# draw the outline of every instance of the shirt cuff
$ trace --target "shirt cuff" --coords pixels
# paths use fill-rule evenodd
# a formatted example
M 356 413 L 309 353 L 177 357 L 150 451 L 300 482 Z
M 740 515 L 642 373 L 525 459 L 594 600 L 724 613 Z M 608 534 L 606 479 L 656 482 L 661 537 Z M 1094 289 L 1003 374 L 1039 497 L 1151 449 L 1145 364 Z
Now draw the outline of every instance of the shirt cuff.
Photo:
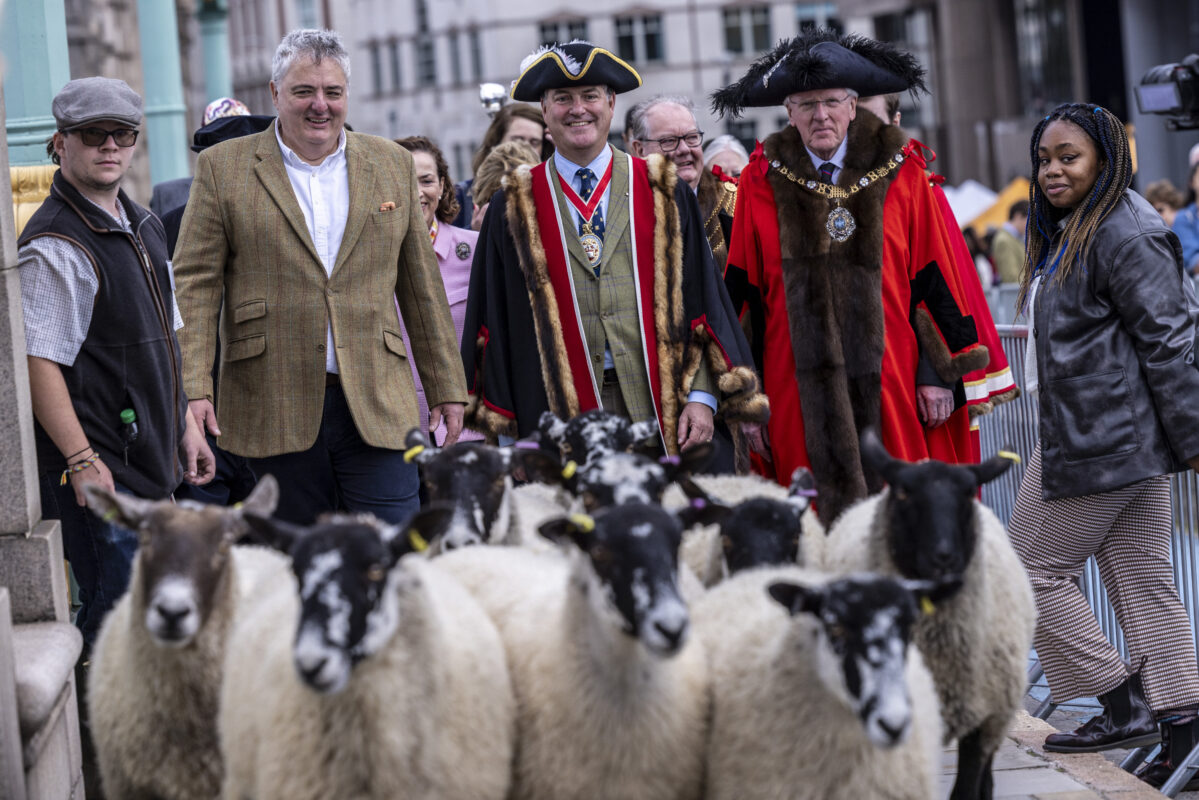
M 701 403 L 709 407 L 715 413 L 717 409 L 717 400 L 715 396 L 709 393 L 701 391 L 692 391 L 688 393 L 687 403 L 696 402 Z

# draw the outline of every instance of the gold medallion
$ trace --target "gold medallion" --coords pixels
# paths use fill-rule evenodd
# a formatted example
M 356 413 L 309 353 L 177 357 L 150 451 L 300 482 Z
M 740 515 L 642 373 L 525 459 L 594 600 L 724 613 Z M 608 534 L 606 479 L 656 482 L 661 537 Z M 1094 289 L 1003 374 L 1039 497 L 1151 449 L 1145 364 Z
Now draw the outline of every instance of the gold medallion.
M 826 227 L 832 239 L 840 243 L 844 243 L 852 236 L 856 229 L 856 221 L 853 216 L 846 208 L 838 205 L 831 210 L 826 221 Z
M 589 266 L 593 268 L 600 263 L 602 258 L 603 244 L 601 239 L 596 235 L 588 230 L 583 233 L 580 237 L 580 242 L 584 252 L 587 257 Z

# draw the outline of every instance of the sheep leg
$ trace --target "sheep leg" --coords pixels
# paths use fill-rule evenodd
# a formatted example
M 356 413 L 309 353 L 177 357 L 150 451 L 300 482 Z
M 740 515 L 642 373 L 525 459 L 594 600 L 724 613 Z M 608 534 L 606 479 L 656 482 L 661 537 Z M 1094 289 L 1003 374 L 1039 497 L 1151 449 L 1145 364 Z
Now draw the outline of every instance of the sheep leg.
M 989 800 L 992 794 L 993 788 L 990 774 L 991 758 L 984 756 L 980 730 L 976 728 L 959 739 L 958 748 L 957 774 L 950 800 Z

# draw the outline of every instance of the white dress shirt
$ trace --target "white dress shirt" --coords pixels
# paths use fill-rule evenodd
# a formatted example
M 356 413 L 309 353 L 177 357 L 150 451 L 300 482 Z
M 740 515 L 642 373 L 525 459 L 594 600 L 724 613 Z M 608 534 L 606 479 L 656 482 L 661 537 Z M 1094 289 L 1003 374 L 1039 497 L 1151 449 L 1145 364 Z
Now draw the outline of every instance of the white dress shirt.
M 332 273 L 345 231 L 349 205 L 348 171 L 345 153 L 346 137 L 344 130 L 340 133 L 337 149 L 316 166 L 306 163 L 282 141 L 277 124 L 275 130 L 288 177 L 305 220 L 311 239 L 328 276 Z M 326 372 L 339 373 L 336 358 L 336 350 L 330 323 L 327 329 Z
M 805 146 L 808 153 L 818 174 L 822 164 L 826 163 L 832 163 L 834 167 L 831 183 L 836 184 L 842 171 L 847 153 L 848 145 L 848 137 L 846 136 L 842 141 L 836 152 L 828 159 L 823 159 Z

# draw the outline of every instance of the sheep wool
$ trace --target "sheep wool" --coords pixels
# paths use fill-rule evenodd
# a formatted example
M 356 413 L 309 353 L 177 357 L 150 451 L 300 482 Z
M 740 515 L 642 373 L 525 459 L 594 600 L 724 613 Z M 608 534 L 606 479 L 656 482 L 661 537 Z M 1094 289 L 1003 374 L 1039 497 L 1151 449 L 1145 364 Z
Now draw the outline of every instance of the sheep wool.
M 515 706 L 501 642 L 494 626 L 466 590 L 427 559 L 411 553 L 390 570 L 386 591 L 397 593 L 399 628 L 382 650 L 356 664 L 346 689 L 333 694 L 317 694 L 302 684 L 293 665 L 292 653 L 299 609 L 296 580 L 290 575 L 257 601 L 250 613 L 233 631 L 226 665 L 227 677 L 221 699 L 220 734 L 227 767 L 223 795 L 228 800 L 322 800 L 333 797 L 366 800 L 504 800 L 508 795 L 514 739 Z
M 588 566 L 581 555 L 569 558 L 557 552 L 539 553 L 520 548 L 470 548 L 443 555 L 437 560 L 475 594 L 501 630 L 517 697 L 519 738 L 512 796 L 521 800 L 694 800 L 701 796 L 706 718 L 709 709 L 707 671 L 702 650 L 693 636 L 674 657 L 661 658 L 648 653 L 638 639 L 624 633 L 617 622 L 600 614 L 588 596 Z
M 815 646 L 820 624 L 812 614 L 791 615 L 768 595 L 767 587 L 779 579 L 812 585 L 827 581 L 829 576 L 796 567 L 760 567 L 739 573 L 711 589 L 693 609 L 693 623 L 709 657 L 714 701 L 707 757 L 707 800 L 866 800 L 931 800 L 937 795 L 941 753 L 941 730 L 933 682 L 915 646 L 908 648 L 904 678 L 911 698 L 912 720 L 906 739 L 889 749 L 878 748 L 868 739 L 858 715 L 825 687 Z

